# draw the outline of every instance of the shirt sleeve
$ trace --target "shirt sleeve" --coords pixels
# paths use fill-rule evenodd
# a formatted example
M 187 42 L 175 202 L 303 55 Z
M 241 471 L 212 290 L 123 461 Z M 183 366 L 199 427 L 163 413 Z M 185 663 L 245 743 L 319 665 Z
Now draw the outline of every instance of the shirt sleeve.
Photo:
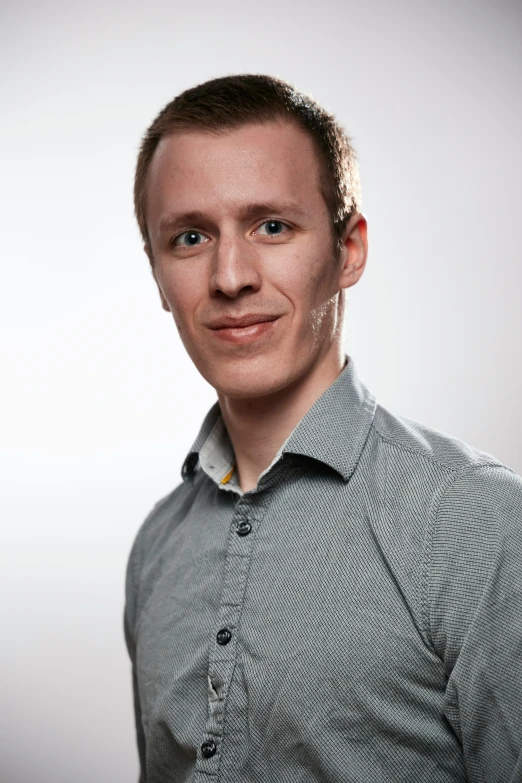
M 124 630 L 125 640 L 132 667 L 132 683 L 136 733 L 137 744 L 140 768 L 138 783 L 146 783 L 146 768 L 145 759 L 146 751 L 137 678 L 136 651 L 135 636 L 134 632 L 135 624 L 138 583 L 137 574 L 137 555 L 139 534 L 134 544 L 128 561 L 126 575 L 124 622 Z
M 444 708 L 445 717 L 461 743 L 469 783 L 522 783 L 522 479 L 508 468 L 494 464 L 471 467 L 453 478 L 442 495 L 435 517 L 427 573 L 427 620 L 431 640 L 445 667 L 446 685 Z

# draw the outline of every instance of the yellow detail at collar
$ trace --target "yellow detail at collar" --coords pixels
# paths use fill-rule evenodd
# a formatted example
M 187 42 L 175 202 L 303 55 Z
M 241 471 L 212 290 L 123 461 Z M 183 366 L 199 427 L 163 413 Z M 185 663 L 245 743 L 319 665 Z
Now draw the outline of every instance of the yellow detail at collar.
M 235 465 L 234 465 L 221 481 L 221 484 L 225 484 L 229 482 L 235 470 Z

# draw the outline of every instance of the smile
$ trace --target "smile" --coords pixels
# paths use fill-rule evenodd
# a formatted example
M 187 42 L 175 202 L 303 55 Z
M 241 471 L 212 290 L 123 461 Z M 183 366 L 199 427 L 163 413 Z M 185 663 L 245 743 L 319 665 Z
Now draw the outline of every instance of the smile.
M 266 320 L 252 323 L 242 326 L 227 326 L 211 329 L 211 333 L 218 339 L 227 342 L 235 344 L 241 344 L 250 343 L 269 335 L 274 330 L 278 317 L 276 317 L 271 320 Z

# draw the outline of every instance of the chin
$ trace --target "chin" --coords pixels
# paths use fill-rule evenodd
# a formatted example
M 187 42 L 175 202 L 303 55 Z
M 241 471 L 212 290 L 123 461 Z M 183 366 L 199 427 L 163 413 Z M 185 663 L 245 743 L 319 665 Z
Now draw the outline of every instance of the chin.
M 286 387 L 293 379 L 293 373 L 288 371 L 288 364 L 279 371 L 277 366 L 280 362 L 274 361 L 274 356 L 258 356 L 253 362 L 251 357 L 246 361 L 225 361 L 221 364 L 213 363 L 212 367 L 206 367 L 204 372 L 200 371 L 210 385 L 214 387 L 218 394 L 224 396 L 232 398 L 258 398 L 275 393 Z
M 276 392 L 283 388 L 286 384 L 277 382 L 273 377 L 266 378 L 256 377 L 248 379 L 240 377 L 235 378 L 233 374 L 228 374 L 220 378 L 215 378 L 211 384 L 213 385 L 219 395 L 231 398 L 257 398 L 267 396 Z

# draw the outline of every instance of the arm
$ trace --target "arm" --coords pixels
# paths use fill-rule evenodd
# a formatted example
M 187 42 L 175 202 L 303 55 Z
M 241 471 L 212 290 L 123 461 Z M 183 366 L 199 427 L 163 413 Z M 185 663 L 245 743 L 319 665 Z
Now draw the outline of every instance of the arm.
M 520 783 L 522 779 L 522 479 L 507 468 L 497 465 L 482 465 L 473 467 L 458 475 L 447 487 L 437 508 L 427 576 L 428 629 L 434 646 L 444 663 L 447 677 L 444 714 L 461 742 L 466 767 L 470 783 Z
M 134 634 L 135 619 L 138 583 L 136 577 L 136 561 L 137 539 L 130 554 L 127 567 L 125 592 L 126 596 L 124 615 L 124 631 L 126 644 L 132 666 L 132 682 L 137 743 L 140 767 L 140 773 L 138 783 L 146 783 L 145 744 L 137 679 L 136 656 L 136 648 Z

